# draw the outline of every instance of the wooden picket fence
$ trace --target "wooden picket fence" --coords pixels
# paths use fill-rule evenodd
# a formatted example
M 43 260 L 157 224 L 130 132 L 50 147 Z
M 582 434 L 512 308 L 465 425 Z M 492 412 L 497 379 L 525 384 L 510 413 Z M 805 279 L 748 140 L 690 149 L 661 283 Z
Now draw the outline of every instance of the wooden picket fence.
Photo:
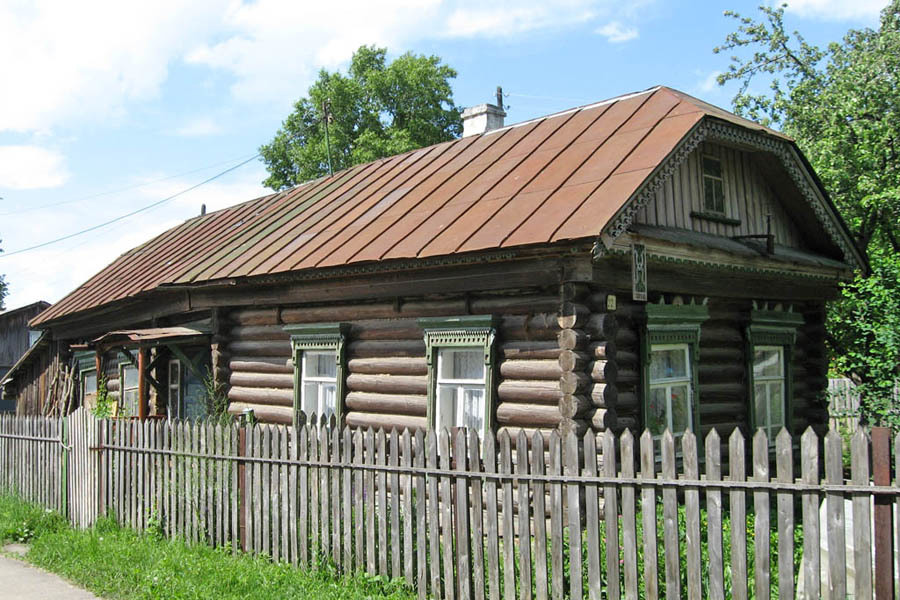
M 422 598 L 514 600 L 578 598 L 717 598 L 872 597 L 876 586 L 893 585 L 900 556 L 890 545 L 900 523 L 890 515 L 900 504 L 900 490 L 889 465 L 900 466 L 900 439 L 874 445 L 862 429 L 852 436 L 849 474 L 844 468 L 840 437 L 833 431 L 821 439 L 811 430 L 794 439 L 784 430 L 771 445 L 762 432 L 747 441 L 737 430 L 724 443 L 713 430 L 700 445 L 694 435 L 641 436 L 526 434 L 479 437 L 474 431 L 364 431 L 312 425 L 294 427 L 178 421 L 96 421 L 78 414 L 65 423 L 70 428 L 79 418 L 83 433 L 66 435 L 59 419 L 0 417 L 0 489 L 66 513 L 82 528 L 105 511 L 131 527 L 268 556 L 309 569 L 330 565 L 344 573 L 362 572 L 406 579 Z M 882 471 L 876 486 L 869 465 Z M 873 504 L 879 520 L 873 532 Z

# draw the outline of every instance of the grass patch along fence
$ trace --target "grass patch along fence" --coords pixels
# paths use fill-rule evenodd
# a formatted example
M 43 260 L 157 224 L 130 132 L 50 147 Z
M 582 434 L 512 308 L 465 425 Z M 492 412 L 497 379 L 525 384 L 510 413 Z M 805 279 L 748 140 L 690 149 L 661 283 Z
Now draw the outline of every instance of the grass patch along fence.
M 182 540 L 166 540 L 159 530 L 141 533 L 121 527 L 111 518 L 101 517 L 91 528 L 84 530 L 74 529 L 57 513 L 8 495 L 0 496 L 0 541 L 29 541 L 31 546 L 26 558 L 31 563 L 58 574 L 104 598 L 125 600 L 150 599 L 244 599 L 316 598 L 320 600 L 367 598 L 388 598 L 399 600 L 414 598 L 414 593 L 401 581 L 363 575 L 342 577 L 332 569 L 301 571 L 288 564 L 275 562 L 263 556 L 234 555 L 227 546 L 215 548 L 200 544 L 189 544 Z
M 596 436 L 486 435 L 482 440 L 475 431 L 363 431 L 324 426 L 291 427 L 190 422 L 93 421 L 81 414 L 83 433 L 66 436 L 41 435 L 20 419 L 0 417 L 0 488 L 17 491 L 30 484 L 29 499 L 66 497 L 70 520 L 84 528 L 108 510 L 115 520 L 139 532 L 156 531 L 171 538 L 238 550 L 306 568 L 407 580 L 421 598 L 476 599 L 706 597 L 793 598 L 801 586 L 809 597 L 870 597 L 876 581 L 893 581 L 900 555 L 890 549 L 891 507 L 900 497 L 900 488 L 891 481 L 889 443 L 874 444 L 863 430 L 853 434 L 850 472 L 843 472 L 840 437 L 834 431 L 821 439 L 811 430 L 795 439 L 783 431 L 772 445 L 761 432 L 748 441 L 737 431 L 723 442 L 714 431 L 703 441 L 694 436 Z M 32 481 L 68 481 L 65 493 L 53 495 Z M 46 477 L 41 470 L 60 468 L 67 464 L 68 477 Z M 887 468 L 887 480 L 872 480 L 870 465 Z M 873 499 L 882 524 L 872 533 Z M 34 458 L 42 448 L 49 461 Z M 883 532 L 888 533 L 885 561 Z

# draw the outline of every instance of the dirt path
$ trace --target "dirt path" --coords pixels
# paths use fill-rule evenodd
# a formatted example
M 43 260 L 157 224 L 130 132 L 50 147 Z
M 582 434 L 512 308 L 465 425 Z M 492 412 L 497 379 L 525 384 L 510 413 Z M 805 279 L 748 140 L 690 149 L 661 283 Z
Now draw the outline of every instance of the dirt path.
M 98 597 L 87 591 L 76 587 L 58 576 L 44 571 L 21 561 L 0 554 L 0 599 L 35 600 L 98 600 Z M 8 549 L 14 551 L 14 547 Z

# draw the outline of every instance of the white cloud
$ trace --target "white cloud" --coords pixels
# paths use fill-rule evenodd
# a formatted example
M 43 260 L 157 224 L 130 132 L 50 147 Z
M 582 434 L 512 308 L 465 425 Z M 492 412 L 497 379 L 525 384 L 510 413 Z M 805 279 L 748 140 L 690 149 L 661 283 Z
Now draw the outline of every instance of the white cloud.
M 787 11 L 795 14 L 800 17 L 834 21 L 853 20 L 868 20 L 877 19 L 881 11 L 888 3 L 884 0 L 788 0 Z
M 701 78 L 696 85 L 696 89 L 704 93 L 710 93 L 719 88 L 717 77 L 721 75 L 721 71 L 715 70 L 704 75 L 701 71 L 694 72 Z
M 623 26 L 619 21 L 612 21 L 596 29 L 595 33 L 604 36 L 611 43 L 622 43 L 637 38 L 639 34 L 637 28 Z
M 174 135 L 185 137 L 199 137 L 215 135 L 222 133 L 222 128 L 220 124 L 211 117 L 198 117 L 188 121 L 180 127 L 174 130 Z
M 452 11 L 446 19 L 447 26 L 443 34 L 448 37 L 466 37 L 485 36 L 506 37 L 539 29 L 553 28 L 588 21 L 596 15 L 596 2 L 571 0 L 564 2 L 551 3 L 541 2 L 514 2 L 468 3 Z
M 55 151 L 37 146 L 23 145 L 0 146 L 0 188 L 8 188 L 20 190 L 58 187 L 64 184 L 69 176 L 63 155 Z

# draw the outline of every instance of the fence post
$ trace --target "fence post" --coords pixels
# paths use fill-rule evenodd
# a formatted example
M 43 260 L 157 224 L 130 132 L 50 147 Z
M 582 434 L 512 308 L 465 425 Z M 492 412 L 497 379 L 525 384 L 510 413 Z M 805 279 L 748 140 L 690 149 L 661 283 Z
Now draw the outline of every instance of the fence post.
M 891 497 L 883 494 L 875 495 L 874 533 L 875 567 L 874 579 L 875 583 L 875 600 L 885 600 L 893 598 L 893 579 L 892 564 L 893 560 L 892 537 L 893 531 Z M 890 428 L 884 427 L 873 427 L 871 431 L 872 447 L 873 477 L 875 486 L 890 486 Z
M 70 513 L 68 502 L 68 460 L 69 456 L 68 443 L 68 419 L 66 415 L 60 416 L 60 442 L 62 449 L 61 459 L 60 490 L 60 496 L 61 500 L 60 505 L 64 517 L 68 518 Z
M 237 452 L 238 456 L 237 473 L 237 482 L 238 488 L 237 493 L 238 511 L 238 535 L 240 548 L 244 552 L 248 552 L 248 542 L 246 532 L 246 464 L 243 459 L 246 455 L 246 443 L 247 427 L 243 424 L 238 430 L 238 443 Z

